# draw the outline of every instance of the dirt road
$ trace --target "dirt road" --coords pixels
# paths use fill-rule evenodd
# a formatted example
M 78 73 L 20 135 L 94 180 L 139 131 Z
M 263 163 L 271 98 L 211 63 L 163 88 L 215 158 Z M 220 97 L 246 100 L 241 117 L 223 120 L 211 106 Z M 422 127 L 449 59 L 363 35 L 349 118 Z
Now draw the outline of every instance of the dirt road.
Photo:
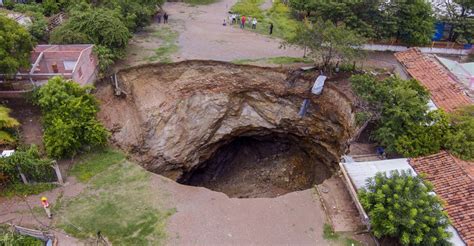
M 299 57 L 303 56 L 303 51 L 295 48 L 285 49 L 280 49 L 280 40 L 275 38 L 268 37 L 237 28 L 222 25 L 224 19 L 227 18 L 227 13 L 237 0 L 222 0 L 213 4 L 200 6 L 191 6 L 184 3 L 170 2 L 166 3 L 164 7 L 166 11 L 170 14 L 170 25 L 177 22 L 182 24 L 180 32 L 179 41 L 180 50 L 176 55 L 176 60 L 195 59 L 203 59 L 227 61 L 246 58 L 250 59 L 266 57 L 286 56 Z

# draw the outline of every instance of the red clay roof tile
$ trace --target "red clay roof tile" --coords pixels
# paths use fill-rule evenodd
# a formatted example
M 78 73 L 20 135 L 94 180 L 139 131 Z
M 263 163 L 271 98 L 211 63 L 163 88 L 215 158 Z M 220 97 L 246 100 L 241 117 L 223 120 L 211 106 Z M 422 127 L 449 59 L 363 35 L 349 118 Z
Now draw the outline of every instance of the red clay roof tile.
M 434 190 L 446 203 L 445 208 L 454 226 L 466 244 L 470 246 L 474 245 L 474 162 L 463 161 L 453 156 L 444 150 L 439 153 L 424 157 L 414 158 L 409 160 L 411 166 L 415 169 L 417 173 L 422 173 L 426 174 L 426 179 L 430 181 L 434 186 Z
M 462 106 L 468 105 L 473 103 L 471 99 L 466 94 L 453 78 L 449 74 L 447 70 L 433 58 L 422 54 L 418 48 L 412 48 L 402 52 L 395 53 L 395 56 L 399 62 L 403 65 L 411 76 L 427 88 L 431 95 L 433 101 L 437 107 L 442 109 L 447 112 L 451 112 Z

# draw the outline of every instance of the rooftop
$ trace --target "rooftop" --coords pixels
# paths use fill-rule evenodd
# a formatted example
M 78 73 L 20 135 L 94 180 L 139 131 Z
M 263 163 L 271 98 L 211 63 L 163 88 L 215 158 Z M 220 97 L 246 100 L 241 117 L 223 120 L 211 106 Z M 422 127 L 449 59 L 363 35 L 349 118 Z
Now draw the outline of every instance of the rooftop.
M 450 72 L 433 57 L 422 54 L 418 48 L 411 48 L 405 51 L 396 53 L 395 56 L 399 62 L 403 65 L 409 74 L 427 88 L 435 105 L 447 112 L 451 112 L 460 107 L 468 105 L 473 103 L 472 100 L 458 83 L 450 76 Z
M 433 184 L 435 193 L 443 199 L 446 203 L 445 207 L 454 226 L 467 245 L 474 245 L 474 162 L 463 161 L 453 156 L 445 151 L 436 154 L 424 157 L 414 158 L 409 160 L 411 166 L 415 169 L 417 173 L 422 173 L 427 174 L 425 178 Z

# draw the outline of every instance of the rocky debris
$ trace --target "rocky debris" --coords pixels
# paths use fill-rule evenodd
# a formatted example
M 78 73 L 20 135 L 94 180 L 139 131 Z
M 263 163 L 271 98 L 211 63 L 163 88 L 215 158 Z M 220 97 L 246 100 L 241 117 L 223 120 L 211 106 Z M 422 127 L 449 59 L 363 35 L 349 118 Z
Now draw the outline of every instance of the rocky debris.
M 290 89 L 286 82 L 288 71 L 276 68 L 266 68 L 212 61 L 185 61 L 172 64 L 153 64 L 135 67 L 119 71 L 118 76 L 129 95 L 124 99 L 114 97 L 112 87 L 108 85 L 99 86 L 96 93 L 103 105 L 99 116 L 108 128 L 113 129 L 112 141 L 121 148 L 127 151 L 146 168 L 151 171 L 162 174 L 175 180 L 182 179 L 202 166 L 221 147 L 240 137 L 260 137 L 272 135 L 291 136 L 306 153 L 328 167 L 333 168 L 346 147 L 346 140 L 353 134 L 354 124 L 354 114 L 349 100 L 333 86 L 329 82 L 321 96 L 314 96 L 309 93 L 315 75 L 310 74 L 299 78 Z M 308 98 L 312 101 L 305 118 L 298 117 L 298 110 L 304 98 Z

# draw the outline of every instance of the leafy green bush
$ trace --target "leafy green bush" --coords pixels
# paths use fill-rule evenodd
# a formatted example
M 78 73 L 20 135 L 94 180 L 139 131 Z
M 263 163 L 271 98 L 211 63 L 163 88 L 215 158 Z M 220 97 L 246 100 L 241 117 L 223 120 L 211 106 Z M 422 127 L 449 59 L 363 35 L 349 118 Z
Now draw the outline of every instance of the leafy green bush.
M 377 124 L 377 129 L 373 132 L 372 137 L 382 145 L 387 147 L 387 151 L 392 152 L 399 152 L 409 156 L 415 156 L 434 153 L 439 150 L 443 141 L 443 131 L 447 129 L 445 114 L 438 112 L 427 113 L 428 109 L 427 105 L 429 96 L 428 92 L 415 80 L 405 80 L 395 77 L 379 81 L 375 76 L 367 75 L 355 75 L 351 77 L 351 85 L 356 94 L 368 103 L 375 115 L 374 119 Z
M 1 53 L 0 62 L 0 73 L 7 74 L 11 75 L 17 73 L 19 68 L 27 68 L 31 65 L 30 62 L 30 53 L 34 46 L 34 43 L 30 34 L 21 26 L 16 22 L 0 14 L 0 55 Z
M 70 18 L 64 23 L 53 31 L 50 38 L 50 42 L 59 44 L 80 43 L 91 43 L 105 47 L 111 50 L 112 54 L 115 54 L 115 58 L 118 58 L 124 55 L 124 50 L 126 47 L 131 36 L 130 32 L 121 19 L 122 18 L 118 10 L 112 10 L 104 8 L 93 8 L 87 5 L 80 5 L 70 13 Z
M 0 245 L 9 246 L 17 245 L 22 246 L 40 246 L 44 245 L 44 242 L 35 238 L 29 236 L 25 236 L 15 233 L 14 233 L 7 228 L 9 227 L 2 227 L 4 226 L 0 227 Z
M 453 154 L 463 159 L 468 160 L 474 160 L 474 105 L 471 105 L 460 109 L 449 115 L 452 130 L 447 133 L 446 142 L 446 148 L 450 150 Z
M 9 115 L 10 111 L 12 111 L 8 108 L 3 106 L 0 106 L 0 145 L 11 144 L 15 143 L 16 139 L 12 133 L 13 130 L 17 128 L 20 124 L 17 120 Z
M 36 195 L 41 193 L 47 191 L 51 190 L 57 187 L 57 185 L 53 183 L 38 183 L 28 184 L 18 183 L 14 183 L 7 186 L 7 187 L 2 190 L 0 190 L 0 197 L 6 197 L 8 198 L 16 196 L 23 196 Z
M 413 177 L 411 172 L 401 171 L 403 172 L 393 171 L 388 175 L 385 173 L 377 173 L 375 177 L 367 179 L 367 186 L 359 191 L 359 197 L 362 205 L 369 215 L 372 231 L 377 238 L 386 236 L 399 238 L 400 243 L 404 245 L 449 245 L 447 240 L 451 235 L 445 230 L 449 224 L 448 216 L 442 209 L 442 202 L 437 196 L 430 194 L 433 190 L 432 185 L 424 180 L 419 176 Z
M 43 113 L 44 129 L 44 141 L 47 154 L 51 157 L 56 158 L 71 156 L 75 154 L 84 146 L 94 147 L 103 145 L 107 143 L 108 132 L 96 118 L 96 114 L 99 110 L 98 103 L 94 96 L 88 92 L 94 88 L 91 86 L 81 87 L 80 85 L 70 80 L 65 80 L 60 77 L 53 77 L 48 83 L 39 89 L 36 96 L 37 99 L 36 104 L 40 106 Z
M 36 145 L 32 145 L 27 147 L 23 146 L 18 148 L 12 155 L 8 157 L 0 158 L 0 173 L 8 178 L 8 183 L 17 183 L 21 181 L 19 173 L 20 170 L 26 176 L 29 181 L 42 182 L 47 182 L 56 181 L 55 176 L 53 168 L 51 166 L 53 162 L 51 160 L 42 158 L 38 149 Z

